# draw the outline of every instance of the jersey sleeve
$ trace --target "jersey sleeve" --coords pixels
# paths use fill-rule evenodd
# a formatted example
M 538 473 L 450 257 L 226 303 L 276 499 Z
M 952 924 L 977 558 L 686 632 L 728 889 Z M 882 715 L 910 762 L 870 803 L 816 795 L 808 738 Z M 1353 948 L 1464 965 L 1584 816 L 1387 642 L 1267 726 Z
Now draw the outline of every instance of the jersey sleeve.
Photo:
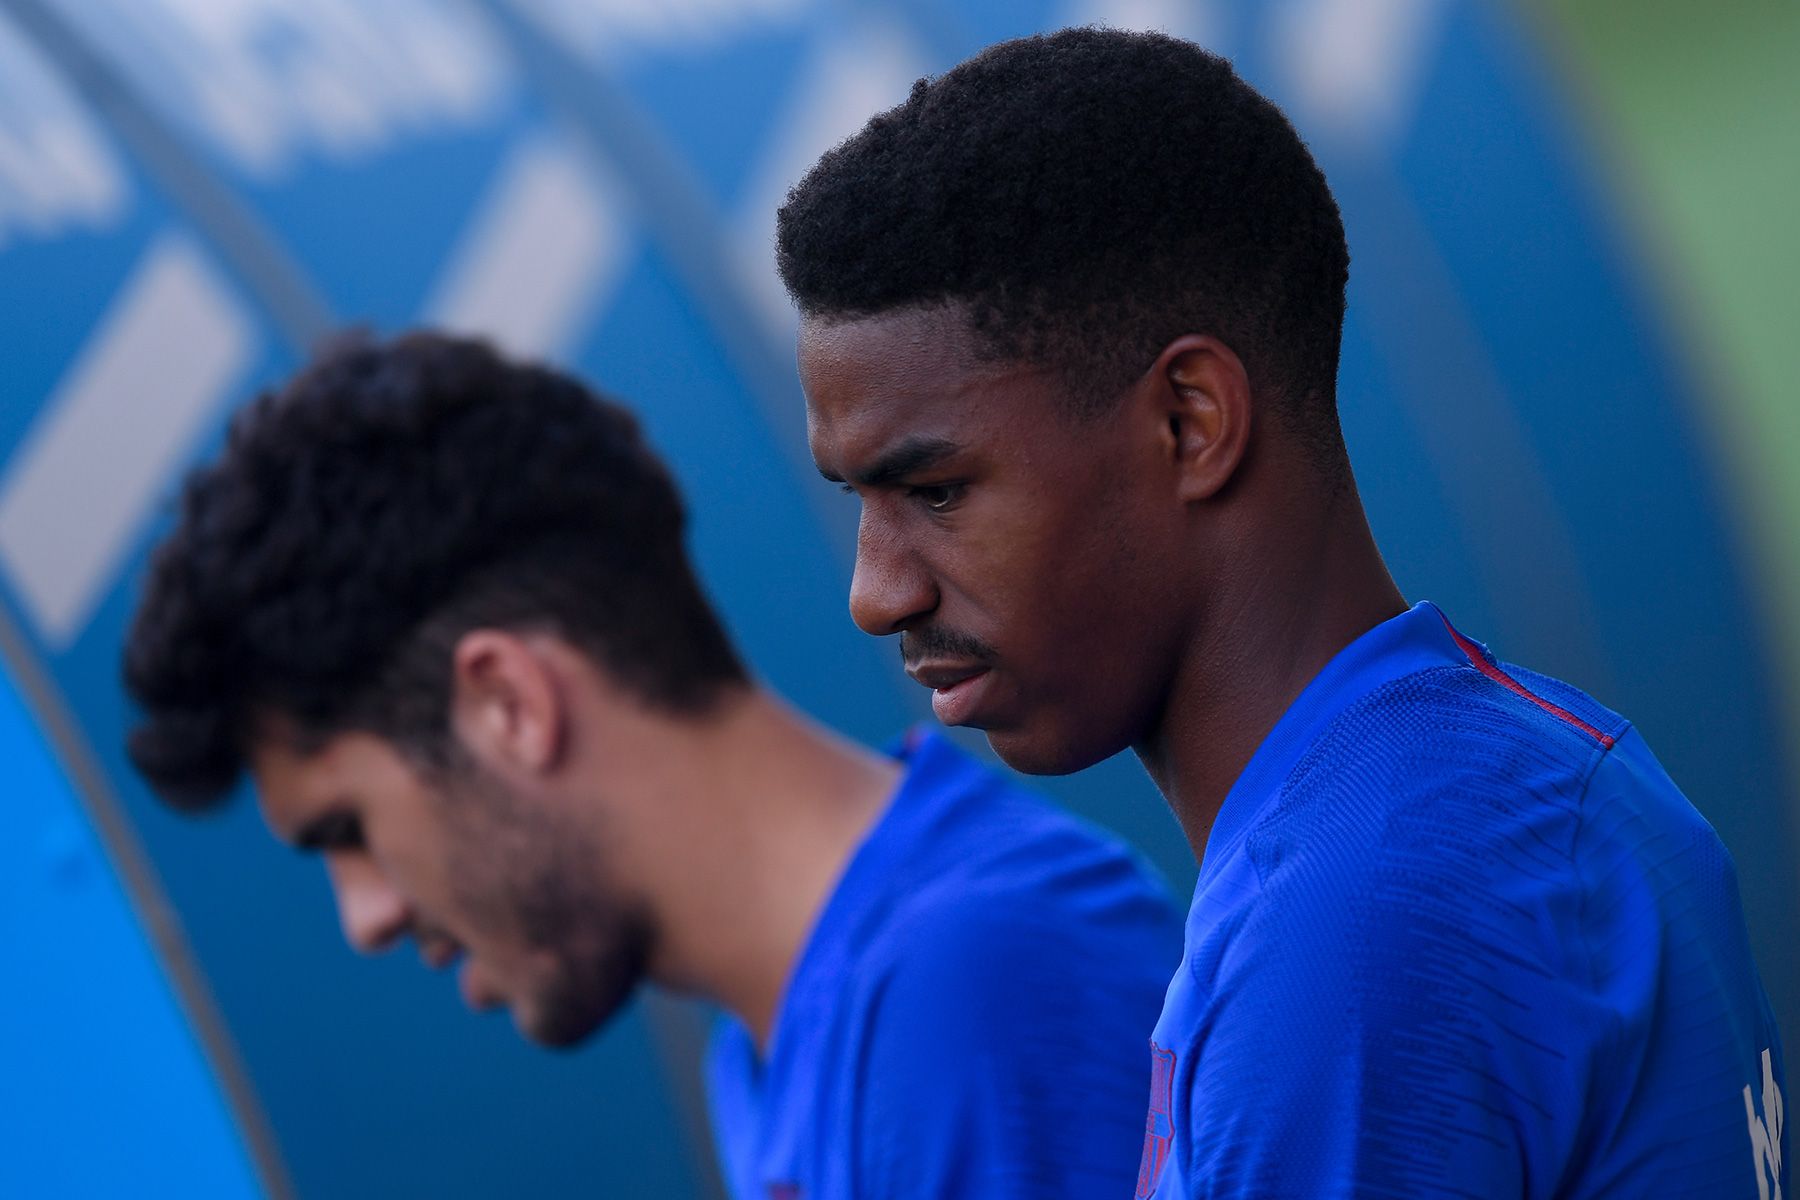
M 933 913 L 917 923 L 888 968 L 864 1050 L 856 1127 L 856 1195 L 874 1200 L 960 1200 L 1058 1200 L 1129 1194 L 1142 1135 L 1142 1097 L 1149 1081 L 1141 1050 L 1160 1003 L 1164 969 L 1179 955 L 1168 920 L 1111 932 L 1117 944 L 1092 923 L 1029 912 L 1017 899 L 959 897 L 955 910 Z
M 702 1064 L 706 1100 L 716 1159 L 731 1197 L 755 1196 L 756 1192 L 754 1076 L 756 1072 L 756 1050 L 747 1029 L 733 1017 L 721 1015 L 714 1022 Z
M 1582 979 L 1579 899 L 1559 829 L 1526 824 L 1484 841 L 1457 827 L 1466 795 L 1411 824 L 1374 830 L 1306 828 L 1307 853 L 1276 833 L 1253 844 L 1259 894 L 1233 935 L 1187 967 L 1206 974 L 1208 1001 L 1178 1083 L 1190 1097 L 1183 1177 L 1207 1197 L 1510 1197 L 1550 1195 L 1577 1139 L 1585 1093 L 1596 1084 L 1587 1047 L 1602 1039 L 1618 1016 L 1594 1002 Z

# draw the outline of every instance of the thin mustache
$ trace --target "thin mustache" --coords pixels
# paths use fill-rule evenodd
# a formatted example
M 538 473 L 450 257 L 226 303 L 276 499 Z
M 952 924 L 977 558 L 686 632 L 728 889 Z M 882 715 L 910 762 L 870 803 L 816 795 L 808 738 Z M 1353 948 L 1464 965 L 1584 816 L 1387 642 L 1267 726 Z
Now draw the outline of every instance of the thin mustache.
M 996 657 L 994 652 L 986 643 L 971 635 L 937 627 L 927 627 L 922 629 L 902 631 L 899 641 L 899 648 L 904 665 L 910 667 L 920 662 L 932 659 L 969 659 L 985 663 L 990 662 Z

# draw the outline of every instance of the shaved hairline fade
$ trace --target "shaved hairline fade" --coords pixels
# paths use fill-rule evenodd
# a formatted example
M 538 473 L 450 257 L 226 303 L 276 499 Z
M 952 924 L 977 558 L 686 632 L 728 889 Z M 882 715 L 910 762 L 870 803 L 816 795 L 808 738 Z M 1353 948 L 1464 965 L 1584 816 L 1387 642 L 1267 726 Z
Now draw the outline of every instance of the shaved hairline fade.
M 825 155 L 791 191 L 777 215 L 777 270 L 803 317 L 828 324 L 935 306 L 961 315 L 990 356 L 1055 368 L 1077 415 L 1102 414 L 1174 339 L 1191 332 L 1214 335 L 1242 359 L 1253 388 L 1322 464 L 1347 467 L 1336 409 L 1336 383 L 1349 261 L 1342 219 L 1325 177 L 1289 120 L 1219 56 L 1172 36 L 1086 27 L 998 43 L 936 78 L 918 80 L 907 98 Z

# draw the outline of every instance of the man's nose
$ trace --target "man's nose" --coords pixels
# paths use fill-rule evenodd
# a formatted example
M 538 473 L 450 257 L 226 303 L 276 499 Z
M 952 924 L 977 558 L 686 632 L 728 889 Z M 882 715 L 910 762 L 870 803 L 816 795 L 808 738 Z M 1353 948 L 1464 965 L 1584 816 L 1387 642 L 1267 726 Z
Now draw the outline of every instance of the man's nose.
M 411 921 L 410 909 L 404 897 L 388 880 L 374 860 L 364 853 L 340 852 L 326 855 L 327 870 L 336 898 L 341 927 L 346 940 L 358 953 L 371 954 L 387 950 L 405 932 Z
M 897 633 L 935 609 L 938 601 L 937 589 L 925 567 L 897 533 L 873 515 L 866 505 L 859 523 L 856 559 L 850 589 L 849 606 L 854 623 L 867 634 L 882 636 Z

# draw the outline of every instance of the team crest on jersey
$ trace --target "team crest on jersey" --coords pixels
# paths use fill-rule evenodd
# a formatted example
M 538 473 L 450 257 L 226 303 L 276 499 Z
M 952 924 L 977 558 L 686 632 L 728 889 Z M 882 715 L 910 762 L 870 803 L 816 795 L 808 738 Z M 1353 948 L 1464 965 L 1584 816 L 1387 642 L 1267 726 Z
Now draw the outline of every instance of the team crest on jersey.
M 1784 1121 L 1784 1103 L 1780 1089 L 1774 1078 L 1771 1050 L 1763 1049 L 1761 1057 L 1761 1116 L 1757 1111 L 1757 1105 L 1750 1086 L 1743 1087 L 1743 1100 L 1749 1131 L 1759 1196 L 1759 1200 L 1782 1200 L 1782 1137 Z
M 1165 1050 L 1151 1041 L 1152 1077 L 1145 1138 L 1136 1192 L 1137 1200 L 1147 1200 L 1156 1188 L 1168 1156 L 1173 1137 L 1172 1098 L 1173 1079 L 1176 1057 L 1173 1051 Z

